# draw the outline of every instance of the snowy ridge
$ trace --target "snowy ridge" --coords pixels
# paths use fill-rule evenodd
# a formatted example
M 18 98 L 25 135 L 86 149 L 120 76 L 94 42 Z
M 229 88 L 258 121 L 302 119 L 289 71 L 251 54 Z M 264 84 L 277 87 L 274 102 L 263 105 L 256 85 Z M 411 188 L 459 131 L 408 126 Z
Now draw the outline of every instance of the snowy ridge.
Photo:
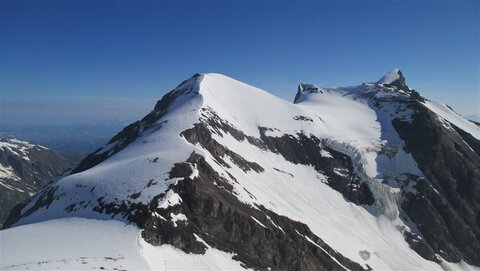
M 30 161 L 29 155 L 29 151 L 34 148 L 48 149 L 39 145 L 35 145 L 28 142 L 19 140 L 14 138 L 4 138 L 0 140 L 0 149 L 5 152 L 9 153 L 27 161 Z M 15 174 L 14 170 L 11 165 L 4 165 L 0 162 L 0 185 L 8 186 L 1 181 L 6 179 L 13 180 L 19 181 L 20 177 Z
M 186 178 L 169 176 L 176 164 L 187 161 L 192 152 L 201 155 L 209 165 L 232 186 L 232 193 L 239 201 L 257 209 L 264 208 L 277 214 L 305 224 L 317 236 L 336 251 L 365 268 L 371 267 L 375 270 L 441 270 L 449 267 L 467 269 L 471 267 L 466 264 L 452 265 L 437 255 L 438 264 L 423 258 L 413 250 L 405 240 L 404 233 L 418 231 L 401 216 L 399 204 L 404 193 L 413 193 L 416 182 L 424 177 L 412 155 L 404 150 L 405 144 L 392 125 L 392 121 L 410 122 L 415 111 L 408 106 L 414 99 L 408 90 L 387 86 L 401 78 L 400 70 L 394 70 L 374 84 L 332 89 L 316 87 L 309 84 L 301 84 L 294 105 L 257 88 L 219 74 L 206 74 L 194 76 L 177 87 L 171 94 L 177 94 L 163 116 L 152 110 L 152 114 L 161 116 L 152 124 L 142 123 L 138 137 L 118 153 L 113 154 L 114 147 L 124 139 L 106 146 L 99 153 L 112 153 L 105 160 L 86 170 L 58 179 L 41 192 L 21 210 L 24 215 L 14 226 L 19 226 L 57 218 L 78 217 L 119 220 L 128 223 L 128 217 L 120 211 L 111 215 L 98 209 L 111 204 L 119 209 L 142 204 L 147 206 L 155 200 L 159 209 L 172 210 L 168 216 L 160 217 L 173 223 L 176 228 L 191 221 L 187 215 L 174 210 L 186 201 L 171 189 Z M 327 184 L 331 177 L 312 165 L 293 162 L 281 153 L 258 143 L 266 138 L 300 140 L 301 137 L 316 138 L 323 158 L 334 159 L 326 148 L 349 156 L 362 183 L 367 183 L 375 201 L 374 205 L 365 206 L 354 204 Z M 201 268 L 219 268 L 211 261 L 218 261 L 222 268 L 240 269 L 242 265 L 232 260 L 231 254 L 209 247 L 204 255 L 188 255 L 169 245 L 152 248 L 145 242 L 142 252 L 148 255 L 148 265 L 154 269 L 173 259 L 183 267 L 200 263 Z M 214 153 L 201 143 L 192 144 L 182 133 L 200 123 L 206 125 L 211 134 L 211 139 L 228 151 Z M 479 132 L 450 114 L 429 102 L 425 105 L 442 117 L 475 136 Z M 280 228 L 266 214 L 264 218 L 251 216 L 252 220 L 263 228 Z M 238 163 L 232 152 L 262 170 L 253 170 Z M 191 172 L 187 180 L 194 181 L 200 174 L 194 163 L 188 162 Z M 54 198 L 48 205 L 40 205 L 46 197 Z M 308 237 L 298 233 L 309 242 L 319 246 Z M 221 164 L 217 153 L 221 153 Z M 336 262 L 334 257 L 322 248 Z
M 142 131 L 142 135 L 124 149 L 93 168 L 59 179 L 45 189 L 54 189 L 58 195 L 63 195 L 60 200 L 54 201 L 48 209 L 43 208 L 23 220 L 18 224 L 27 224 L 45 220 L 73 216 L 78 216 L 90 218 L 109 218 L 110 216 L 92 212 L 99 198 L 108 203 L 149 203 L 157 195 L 166 191 L 169 184 L 175 184 L 178 180 L 169 178 L 168 173 L 176 161 L 185 161 L 194 149 L 194 147 L 186 143 L 184 139 L 173 135 L 177 135 L 194 124 L 198 118 L 198 112 L 204 100 L 198 93 L 199 84 L 203 76 L 199 76 L 183 83 L 174 91 L 189 92 L 178 97 L 169 108 L 168 113 L 156 123 L 161 124 L 161 129 L 154 129 Z M 27 210 L 35 204 L 36 197 L 23 209 Z M 73 212 L 65 210 L 65 206 L 73 206 Z M 107 145 L 105 151 L 109 151 L 111 147 Z M 140 192 L 139 196 L 131 196 Z M 124 220 L 120 216 L 115 219 Z
M 19 140 L 14 138 L 2 138 L 4 139 L 0 139 L 0 148 L 4 150 L 2 151 L 7 151 L 12 153 L 20 157 L 25 160 L 30 161 L 29 155 L 29 151 L 32 149 L 36 148 L 47 149 L 46 147 L 39 145 L 32 144 L 28 142 Z
M 427 100 L 424 103 L 425 106 L 432 111 L 437 114 L 439 118 L 443 119 L 449 122 L 475 137 L 475 138 L 480 140 L 480 127 L 469 121 L 464 118 L 452 110 L 451 108 L 444 104 L 436 103 L 437 102 Z

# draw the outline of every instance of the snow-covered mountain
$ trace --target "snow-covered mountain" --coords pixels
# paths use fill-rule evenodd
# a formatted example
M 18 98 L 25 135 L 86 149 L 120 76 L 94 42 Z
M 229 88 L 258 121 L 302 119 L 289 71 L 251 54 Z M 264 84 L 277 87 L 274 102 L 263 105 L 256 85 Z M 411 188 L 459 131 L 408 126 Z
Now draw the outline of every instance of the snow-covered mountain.
M 60 174 L 74 164 L 78 160 L 75 156 L 55 151 L 40 145 L 36 145 L 26 141 L 22 141 L 14 138 L 2 138 L 0 141 L 0 226 L 1 226 L 13 207 L 27 198 L 35 194 L 56 176 Z
M 62 243 L 55 234 L 77 225 L 78 235 L 68 237 L 69 243 L 88 238 L 90 231 L 115 232 L 116 236 L 130 236 L 122 250 L 109 253 L 100 240 L 98 255 L 82 260 L 96 268 L 105 267 L 101 257 L 120 259 L 118 268 L 181 268 L 339 270 L 424 270 L 473 269 L 480 264 L 480 128 L 454 112 L 449 107 L 428 100 L 406 85 L 404 75 L 396 68 L 375 83 L 366 83 L 359 86 L 331 89 L 300 83 L 294 103 L 287 102 L 259 89 L 219 74 L 196 74 L 163 97 L 147 116 L 125 128 L 108 143 L 12 212 L 7 222 L 8 229 L 0 232 L 2 239 L 20 251 L 29 244 L 21 236 L 47 228 L 58 227 L 50 234 Z M 39 259 L 30 259 L 7 252 L 2 258 L 2 268 L 10 269 L 42 266 Z M 80 261 L 81 252 L 70 254 L 62 252 L 58 259 L 49 258 L 45 266 L 71 268 Z M 96 222 L 71 217 L 118 221 Z M 109 239 L 99 233 L 90 241 Z M 130 223 L 127 229 L 117 223 Z M 72 265 L 60 261 L 67 257 Z M 89 242 L 77 248 L 88 247 Z

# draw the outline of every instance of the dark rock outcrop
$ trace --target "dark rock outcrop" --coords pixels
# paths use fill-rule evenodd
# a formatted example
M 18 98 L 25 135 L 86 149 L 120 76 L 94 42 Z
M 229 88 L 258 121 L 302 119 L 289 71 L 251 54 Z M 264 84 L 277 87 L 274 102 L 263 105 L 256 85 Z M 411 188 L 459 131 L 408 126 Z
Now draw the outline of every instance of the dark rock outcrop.
M 246 140 L 254 147 L 273 152 L 282 155 L 286 160 L 295 164 L 312 165 L 315 169 L 328 177 L 327 184 L 331 187 L 339 192 L 347 199 L 359 205 L 363 204 L 370 205 L 374 203 L 374 199 L 367 185 L 362 182 L 355 171 L 350 157 L 325 146 L 323 148 L 331 157 L 323 157 L 321 153 L 323 143 L 313 135 L 308 137 L 299 132 L 296 136 L 290 135 L 284 135 L 281 137 L 268 137 L 265 132 L 272 128 L 259 127 L 260 138 L 256 138 L 251 136 L 247 136 L 241 131 L 219 118 L 217 114 L 211 109 L 204 109 L 204 120 L 200 123 L 194 125 L 194 128 L 182 132 L 181 136 L 185 137 L 190 143 L 194 144 L 198 143 L 212 154 L 218 163 L 228 168 L 230 167 L 223 159 L 224 155 L 228 155 L 234 163 L 245 171 L 252 170 L 258 172 L 262 172 L 263 168 L 255 162 L 246 161 L 244 158 L 221 145 L 211 137 L 211 132 L 223 137 L 222 133 L 229 134 L 237 140 L 242 141 Z
M 295 97 L 294 102 L 295 103 L 299 101 L 303 93 L 307 92 L 308 93 L 322 93 L 324 92 L 317 87 L 311 84 L 304 84 L 302 83 L 298 85 L 298 88 L 297 93 Z
M 242 203 L 230 192 L 228 182 L 218 175 L 200 155 L 193 153 L 187 162 L 195 165 L 200 174 L 192 180 L 187 176 L 191 173 L 187 170 L 182 174 L 186 177 L 171 189 L 183 199 L 182 203 L 165 209 L 154 208 L 150 211 L 155 213 L 150 216 L 143 226 L 144 230 L 142 234 L 145 240 L 155 245 L 170 244 L 187 252 L 196 253 L 203 253 L 206 248 L 204 244 L 198 240 L 196 236 L 200 237 L 209 245 L 221 250 L 235 253 L 234 259 L 238 260 L 248 267 L 264 270 L 270 267 L 274 270 L 344 270 L 342 265 L 351 270 L 364 270 L 360 265 L 347 259 L 327 245 L 319 238 L 312 233 L 306 225 L 276 214 L 260 206 L 256 208 Z M 174 223 L 168 219 L 172 214 L 182 214 L 186 216 L 187 220 Z
M 400 136 L 405 142 L 407 151 L 411 153 L 428 180 L 419 181 L 415 187 L 418 193 L 410 193 L 406 195 L 402 205 L 403 209 L 417 226 L 427 243 L 440 255 L 448 261 L 458 262 L 462 259 L 471 264 L 480 265 L 480 202 L 480 157 L 476 151 L 480 142 L 467 133 L 458 129 L 446 129 L 433 113 L 425 108 L 422 104 L 418 103 L 414 106 L 416 111 L 412 122 L 394 120 L 393 124 Z
M 328 177 L 327 184 L 331 187 L 339 192 L 347 199 L 359 205 L 363 204 L 370 205 L 375 203 L 371 192 L 366 184 L 361 182 L 360 178 L 355 171 L 350 157 L 323 145 L 323 149 L 331 155 L 330 157 L 325 157 L 321 155 L 322 147 L 322 141 L 314 136 L 308 137 L 300 133 L 295 137 L 291 135 L 284 135 L 281 137 L 267 137 L 265 132 L 269 129 L 261 126 L 260 131 L 262 141 L 272 152 L 280 154 L 287 160 L 295 164 L 312 165 L 317 171 L 321 172 Z

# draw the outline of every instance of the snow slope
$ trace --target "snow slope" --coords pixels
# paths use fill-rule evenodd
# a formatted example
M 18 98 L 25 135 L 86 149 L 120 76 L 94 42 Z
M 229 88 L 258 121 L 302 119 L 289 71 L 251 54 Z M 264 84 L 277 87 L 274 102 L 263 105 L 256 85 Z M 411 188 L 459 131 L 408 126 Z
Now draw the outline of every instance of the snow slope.
M 145 242 L 140 236 L 140 229 L 135 226 L 126 224 L 116 221 L 106 221 L 77 218 L 66 218 L 37 223 L 0 231 L 0 270 L 52 270 L 56 269 L 71 270 L 103 269 L 110 270 L 210 270 L 238 270 L 242 269 L 238 262 L 232 260 L 232 255 L 210 247 L 204 256 L 187 254 L 180 250 L 168 245 L 155 247 Z
M 64 223 L 76 223 L 81 220 L 63 220 L 61 226 L 54 221 L 25 225 L 56 218 L 75 217 L 110 219 L 110 216 L 93 211 L 100 197 L 106 203 L 147 204 L 157 195 L 166 193 L 160 205 L 165 208 L 182 203 L 182 199 L 168 188 L 179 180 L 169 178 L 168 173 L 175 163 L 185 161 L 193 151 L 202 155 L 217 172 L 231 183 L 238 199 L 256 208 L 261 205 L 278 214 L 306 224 L 312 232 L 341 254 L 365 267 L 369 266 L 376 270 L 441 270 L 451 265 L 440 258 L 441 265 L 426 260 L 411 249 L 402 235 L 404 230 L 415 231 L 414 227 L 401 218 L 397 204 L 402 190 L 411 188 L 401 186 L 401 178 L 420 178 L 424 176 L 409 153 L 404 152 L 403 143 L 390 124 L 394 115 L 408 121 L 412 113 L 403 107 L 402 103 L 392 102 L 381 108 L 373 108 L 371 97 L 384 99 L 408 97 L 409 93 L 394 91 L 387 87 L 369 84 L 356 87 L 333 89 L 319 88 L 314 92 L 302 92 L 296 104 L 289 103 L 266 92 L 220 74 L 204 74 L 184 82 L 174 91 L 183 92 L 169 108 L 167 114 L 156 122 L 162 129 L 147 129 L 132 143 L 123 150 L 90 169 L 58 179 L 46 189 L 45 193 L 52 191 L 57 198 L 50 204 L 21 219 L 15 226 L 26 225 L 1 232 L 12 243 L 25 231 L 44 226 L 46 231 L 53 227 L 67 228 Z M 227 156 L 223 157 L 229 167 L 219 165 L 211 153 L 199 145 L 191 145 L 180 134 L 202 120 L 206 121 L 216 116 L 245 135 L 256 138 L 261 137 L 259 127 L 271 128 L 265 134 L 271 137 L 289 135 L 295 139 L 300 134 L 320 138 L 323 145 L 347 154 L 352 158 L 356 171 L 372 192 L 375 200 L 375 206 L 360 206 L 348 201 L 324 182 L 330 178 L 310 165 L 294 164 L 277 153 L 254 146 L 246 140 L 238 140 L 229 133 L 220 130 L 212 135 L 216 141 L 249 161 L 254 161 L 263 168 L 263 172 L 245 171 Z M 125 239 L 122 247 L 130 250 L 107 253 L 101 248 L 90 256 L 117 257 L 121 255 L 135 255 L 116 262 L 127 269 L 141 267 L 166 268 L 198 266 L 202 268 L 236 269 L 239 265 L 231 260 L 231 255 L 211 248 L 203 255 L 186 255 L 166 245 L 154 249 L 138 239 L 138 229 L 128 225 L 124 230 Z M 26 263 L 12 254 L 5 253 L 3 267 L 22 266 Z M 171 213 L 169 219 L 174 225 L 180 220 L 189 220 L 185 215 Z M 117 231 L 121 222 L 102 222 L 106 233 L 111 226 Z M 24 215 L 41 197 L 41 192 L 21 211 Z M 381 78 L 381 82 L 388 84 L 398 79 L 393 73 Z M 51 260 L 78 259 L 78 254 L 59 257 Z M 458 123 L 463 123 L 442 111 L 442 116 Z M 88 230 L 83 236 L 71 236 L 77 240 L 87 238 Z M 453 267 L 469 269 L 469 266 L 460 264 Z M 123 216 L 114 216 L 115 220 L 126 221 Z M 29 243 L 18 243 L 19 251 Z M 94 222 L 82 220 L 82 227 Z M 108 152 L 113 147 L 107 145 L 103 151 Z M 98 240 L 109 237 L 100 233 Z M 86 264 L 98 264 L 93 259 Z M 363 257 L 366 250 L 371 257 Z M 259 222 L 263 227 L 274 227 Z M 144 247 L 138 250 L 138 241 Z M 75 206 L 68 210 L 65 206 Z
M 251 171 L 247 173 L 233 163 L 228 163 L 232 168 L 228 170 L 239 182 L 232 181 L 241 200 L 247 203 L 261 205 L 277 213 L 307 224 L 314 233 L 345 256 L 357 262 L 367 264 L 377 270 L 393 269 L 400 270 L 431 270 L 442 269 L 437 265 L 425 260 L 409 248 L 396 226 L 408 227 L 397 217 L 398 209 L 395 202 L 382 201 L 378 208 L 395 208 L 396 214 L 389 218 L 385 217 L 382 209 L 379 216 L 374 215 L 366 209 L 346 201 L 341 194 L 335 192 L 321 181 L 328 177 L 317 172 L 311 166 L 297 165 L 287 161 L 280 155 L 256 148 L 252 148 L 248 142 L 235 140 L 231 135 L 225 134 L 214 138 L 249 161 L 255 161 L 265 168 L 265 172 L 259 173 Z M 215 109 L 218 115 L 248 135 L 258 136 L 258 126 L 276 128 L 278 136 L 300 132 L 327 139 L 338 148 L 358 156 L 366 177 L 374 178 L 380 174 L 377 165 L 378 152 L 383 145 L 381 127 L 376 112 L 366 104 L 356 101 L 354 96 L 348 96 L 343 90 L 333 90 L 316 93 L 304 98 L 300 104 L 293 105 L 270 95 L 266 92 L 221 75 L 208 74 L 202 83 L 206 91 L 202 93 L 208 106 Z M 406 156 L 389 162 L 394 165 L 384 174 L 411 173 L 421 175 L 413 160 L 399 148 L 399 154 Z M 218 172 L 223 172 L 224 177 L 229 178 L 226 170 L 216 164 L 206 151 L 205 155 Z M 309 116 L 315 122 L 291 121 L 297 115 Z M 367 250 L 373 256 L 367 261 L 362 259 L 359 252 Z M 286 169 L 291 175 L 278 172 L 274 168 Z M 383 188 L 385 193 L 389 193 L 388 188 L 378 184 Z M 230 100 L 236 101 L 232 106 L 228 101 Z M 253 194 L 255 198 L 250 197 L 249 193 Z M 388 203 L 394 206 L 383 206 Z

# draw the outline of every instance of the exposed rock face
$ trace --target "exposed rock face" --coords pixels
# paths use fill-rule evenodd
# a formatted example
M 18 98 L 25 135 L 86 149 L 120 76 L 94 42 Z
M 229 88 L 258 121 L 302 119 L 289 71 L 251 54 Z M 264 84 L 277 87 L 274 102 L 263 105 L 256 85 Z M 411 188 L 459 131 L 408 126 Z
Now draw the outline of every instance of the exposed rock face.
M 408 88 L 405 82 L 405 77 L 404 77 L 402 72 L 398 69 L 394 69 L 387 74 L 378 81 L 377 80 L 377 84 L 385 85 L 386 86 L 390 87 L 394 87 L 400 90 L 408 90 Z
M 391 71 L 386 75 L 376 82 L 376 84 L 402 91 L 406 93 L 413 99 L 417 101 L 424 101 L 424 98 L 416 91 L 412 89 L 411 89 L 407 86 L 405 78 L 402 72 L 398 69 L 395 69 Z
M 480 142 L 464 131 L 457 129 L 446 129 L 430 111 L 418 104 L 416 108 L 418 112 L 411 123 L 401 122 L 394 122 L 395 127 L 406 144 L 406 149 L 413 154 L 422 171 L 427 178 L 415 186 L 419 194 L 407 194 L 402 207 L 409 216 L 416 224 L 424 237 L 436 252 L 446 259 L 455 262 L 461 259 L 476 265 L 480 265 L 480 207 L 480 157 L 477 151 Z
M 281 137 L 274 137 L 266 135 L 266 131 L 274 129 L 259 126 L 260 138 L 256 138 L 251 136 L 247 136 L 241 131 L 224 121 L 211 109 L 206 109 L 211 117 L 199 124 L 195 124 L 194 128 L 184 131 L 181 135 L 187 139 L 191 144 L 199 144 L 210 152 L 220 164 L 229 167 L 221 158 L 227 155 L 240 167 L 244 170 L 253 170 L 257 172 L 262 172 L 263 168 L 256 163 L 247 161 L 237 154 L 227 149 L 212 138 L 211 133 L 216 133 L 221 136 L 220 130 L 224 133 L 232 135 L 238 141 L 247 141 L 255 147 L 277 153 L 283 156 L 286 160 L 296 164 L 313 165 L 316 170 L 329 176 L 327 184 L 338 191 L 347 199 L 359 205 L 364 204 L 369 205 L 373 204 L 373 197 L 365 182 L 361 182 L 353 167 L 351 158 L 322 144 L 321 140 L 311 135 L 308 137 L 300 132 L 295 136 L 290 135 L 284 135 Z M 322 147 L 324 153 L 328 153 L 328 156 L 322 156 Z
M 285 159 L 295 164 L 313 165 L 316 170 L 323 173 L 329 177 L 327 182 L 329 186 L 338 191 L 347 199 L 358 205 L 372 205 L 374 201 L 372 194 L 366 183 L 361 181 L 353 167 L 351 158 L 347 155 L 332 149 L 322 144 L 321 140 L 313 136 L 308 137 L 300 133 L 295 137 L 288 135 L 284 135 L 281 137 L 270 137 L 265 135 L 266 128 L 261 127 L 260 130 L 262 140 L 269 149 L 273 152 L 281 154 Z M 322 150 L 330 155 L 326 157 L 321 155 Z
M 308 93 L 323 93 L 323 91 L 318 87 L 311 84 L 302 84 L 304 83 L 300 84 L 299 83 L 297 93 L 295 97 L 294 102 L 297 102 L 300 98 L 302 94 L 303 93 L 307 92 Z
M 1 227 L 13 207 L 23 201 L 44 187 L 55 177 L 60 174 L 74 164 L 78 158 L 71 154 L 63 153 L 51 150 L 41 146 L 18 140 L 11 138 L 0 139 L 0 225 Z
M 424 105 L 425 99 L 407 86 L 402 73 L 398 70 L 398 79 L 383 85 L 398 91 L 404 91 L 409 97 L 379 98 L 373 98 L 374 106 L 380 109 L 393 101 L 414 112 L 412 116 L 407 120 L 396 117 L 391 120 L 396 131 L 405 143 L 405 151 L 411 153 L 425 177 L 418 180 L 414 187 L 416 191 L 412 193 L 407 191 L 403 194 L 401 207 L 418 228 L 420 236 L 407 232 L 405 236 L 411 247 L 426 259 L 435 260 L 435 253 L 449 261 L 457 262 L 462 259 L 474 265 L 480 265 L 480 205 L 480 148 L 480 141 L 467 132 L 447 121 L 443 120 Z
M 278 215 L 260 206 L 256 209 L 239 202 L 231 192 L 231 185 L 216 173 L 200 155 L 193 153 L 187 162 L 198 170 L 198 176 L 190 180 L 191 170 L 187 167 L 183 167 L 185 171 L 177 172 L 177 176 L 183 175 L 184 179 L 171 189 L 184 200 L 182 204 L 163 209 L 158 207 L 151 211 L 156 213 L 150 216 L 144 225 L 143 237 L 150 243 L 158 245 L 168 243 L 187 252 L 198 253 L 204 253 L 205 245 L 197 241 L 196 236 L 200 237 L 210 245 L 222 250 L 236 253 L 235 259 L 239 260 L 247 267 L 262 269 L 283 270 L 342 270 L 346 267 L 351 270 L 364 270 L 361 266 L 345 258 L 326 244 L 312 233 L 306 225 Z M 189 220 L 173 223 L 165 219 L 170 213 L 184 214 Z
M 208 150 L 214 157 L 217 161 L 227 168 L 230 167 L 222 158 L 226 155 L 238 166 L 244 171 L 248 171 L 253 170 L 257 172 L 261 172 L 265 170 L 259 165 L 257 163 L 248 161 L 236 153 L 232 151 L 220 144 L 212 138 L 209 130 L 206 125 L 199 123 L 200 124 L 195 124 L 194 128 L 185 131 L 181 133 L 181 136 L 185 137 L 190 143 L 195 144 L 199 144 Z M 236 134 L 243 135 L 239 130 Z

